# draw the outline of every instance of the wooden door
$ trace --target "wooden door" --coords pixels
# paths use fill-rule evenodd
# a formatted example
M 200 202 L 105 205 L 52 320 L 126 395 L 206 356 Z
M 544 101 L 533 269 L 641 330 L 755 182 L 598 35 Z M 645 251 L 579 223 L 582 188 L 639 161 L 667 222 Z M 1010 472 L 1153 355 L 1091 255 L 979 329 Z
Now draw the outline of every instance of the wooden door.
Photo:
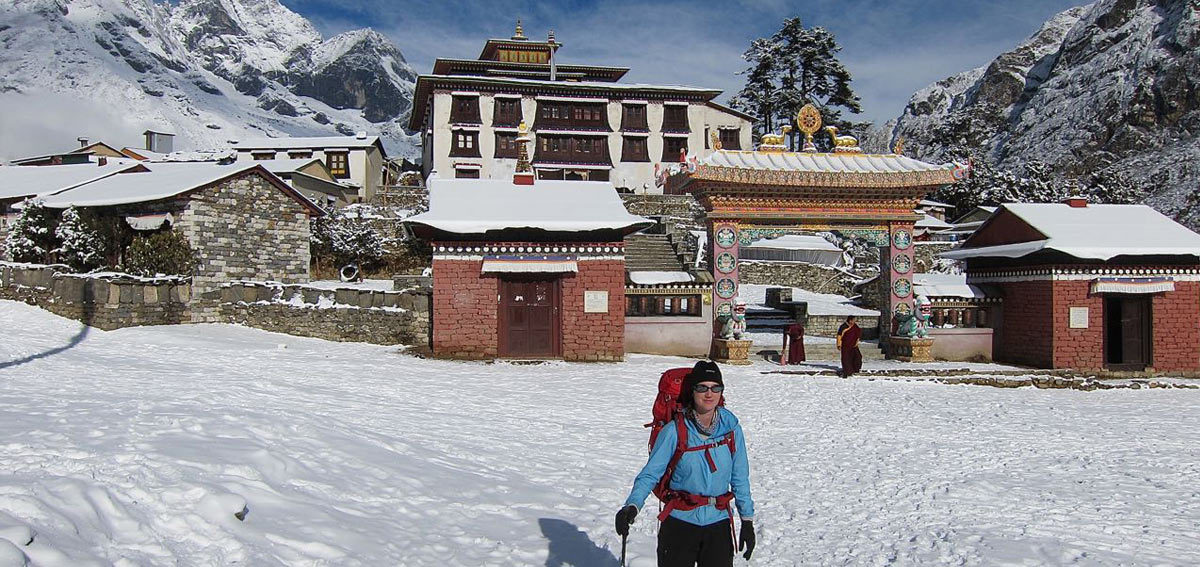
M 1142 296 L 1131 296 L 1114 295 L 1105 298 L 1106 362 L 1108 367 L 1121 370 L 1142 370 L 1150 364 L 1151 356 L 1151 309 L 1149 298 Z
M 558 279 L 520 279 L 501 280 L 501 306 L 499 332 L 500 357 L 554 357 L 559 355 Z

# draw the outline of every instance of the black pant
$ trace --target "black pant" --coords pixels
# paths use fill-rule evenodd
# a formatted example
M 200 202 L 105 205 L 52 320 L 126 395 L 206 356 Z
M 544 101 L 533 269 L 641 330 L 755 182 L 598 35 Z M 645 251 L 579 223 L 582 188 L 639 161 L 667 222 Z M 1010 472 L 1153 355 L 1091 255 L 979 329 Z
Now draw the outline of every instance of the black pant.
M 731 535 L 730 521 L 726 520 L 706 526 L 698 526 L 669 516 L 660 526 L 658 538 L 657 556 L 659 567 L 731 567 L 733 563 L 733 543 Z

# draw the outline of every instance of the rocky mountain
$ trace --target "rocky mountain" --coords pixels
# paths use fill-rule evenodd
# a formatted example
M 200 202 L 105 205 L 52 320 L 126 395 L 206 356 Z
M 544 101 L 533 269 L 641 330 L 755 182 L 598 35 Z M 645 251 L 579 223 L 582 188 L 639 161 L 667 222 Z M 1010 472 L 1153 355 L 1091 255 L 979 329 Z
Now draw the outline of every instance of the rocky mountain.
M 949 77 L 915 93 L 901 117 L 889 124 L 891 141 L 903 136 L 908 153 L 928 160 L 944 160 L 969 154 L 1004 169 L 1019 171 L 1030 166 L 1047 166 L 1059 177 L 1082 178 L 1100 173 L 1140 184 L 1148 190 L 1147 202 L 1165 212 L 1181 217 L 1197 216 L 1186 209 L 1200 204 L 1193 194 L 1200 194 L 1200 0 L 1101 0 L 1090 5 L 1070 9 L 1051 18 L 1028 40 L 984 66 Z
M 326 39 L 303 17 L 287 9 L 277 0 L 183 0 L 162 3 L 151 0 L 11 0 L 0 4 L 0 102 L 24 118 L 5 119 L 7 134 L 0 135 L 0 159 L 70 149 L 78 135 L 116 145 L 139 146 L 142 129 L 175 132 L 175 148 L 202 150 L 229 146 L 229 141 L 248 137 L 347 135 L 362 131 L 381 135 L 389 155 L 416 157 L 418 138 L 404 131 L 416 77 L 399 50 L 385 36 L 368 29 L 351 31 Z

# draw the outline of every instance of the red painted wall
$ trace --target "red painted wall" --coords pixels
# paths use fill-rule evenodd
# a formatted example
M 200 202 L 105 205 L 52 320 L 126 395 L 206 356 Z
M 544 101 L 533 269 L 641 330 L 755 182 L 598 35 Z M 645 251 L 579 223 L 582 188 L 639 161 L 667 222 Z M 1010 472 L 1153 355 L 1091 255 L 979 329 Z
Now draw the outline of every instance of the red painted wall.
M 1050 367 L 1053 361 L 1052 350 L 1053 319 L 1052 314 L 1053 297 L 1051 281 L 1030 281 L 997 284 L 1003 291 L 1002 316 L 1003 331 L 1000 335 L 993 357 L 997 361 L 1040 367 Z
M 1047 281 L 1013 282 L 998 284 L 1004 291 L 1002 332 L 994 356 L 999 361 L 1049 368 L 1071 368 L 1083 370 L 1099 370 L 1104 368 L 1104 295 L 1089 295 L 1090 281 Z M 1200 282 L 1176 282 L 1174 292 L 1152 294 L 1152 340 L 1150 368 L 1160 371 L 1200 370 Z M 1087 329 L 1071 329 L 1069 325 L 1069 307 L 1089 307 L 1089 324 Z
M 498 300 L 500 280 L 495 274 L 482 274 L 482 260 L 433 259 L 433 352 L 438 357 L 470 359 L 490 359 L 498 356 L 499 311 Z M 623 260 L 590 260 L 581 258 L 577 262 L 579 272 L 565 275 L 560 279 L 562 356 L 565 360 L 588 361 L 621 361 L 624 353 L 624 290 L 625 272 Z M 608 313 L 584 313 L 584 291 L 608 291 Z
M 1174 292 L 1155 294 L 1152 298 L 1153 339 L 1152 354 L 1153 367 L 1158 371 L 1175 370 L 1194 370 L 1200 368 L 1200 282 L 1176 282 Z
M 1054 281 L 1053 286 L 1053 316 L 1054 324 L 1052 368 L 1072 368 L 1084 370 L 1098 370 L 1104 367 L 1104 295 L 1089 295 L 1090 281 Z M 1088 329 L 1069 329 L 1069 307 L 1088 307 Z

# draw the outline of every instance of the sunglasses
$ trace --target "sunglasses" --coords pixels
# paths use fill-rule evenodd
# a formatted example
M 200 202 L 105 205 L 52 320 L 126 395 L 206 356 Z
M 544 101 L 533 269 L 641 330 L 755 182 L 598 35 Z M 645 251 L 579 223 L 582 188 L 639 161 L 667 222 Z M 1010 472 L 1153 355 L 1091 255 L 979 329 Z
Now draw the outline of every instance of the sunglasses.
M 710 391 L 714 393 L 722 393 L 724 389 L 724 385 L 716 385 L 710 386 L 702 384 L 697 384 L 693 386 L 693 391 L 696 393 L 704 393 Z

